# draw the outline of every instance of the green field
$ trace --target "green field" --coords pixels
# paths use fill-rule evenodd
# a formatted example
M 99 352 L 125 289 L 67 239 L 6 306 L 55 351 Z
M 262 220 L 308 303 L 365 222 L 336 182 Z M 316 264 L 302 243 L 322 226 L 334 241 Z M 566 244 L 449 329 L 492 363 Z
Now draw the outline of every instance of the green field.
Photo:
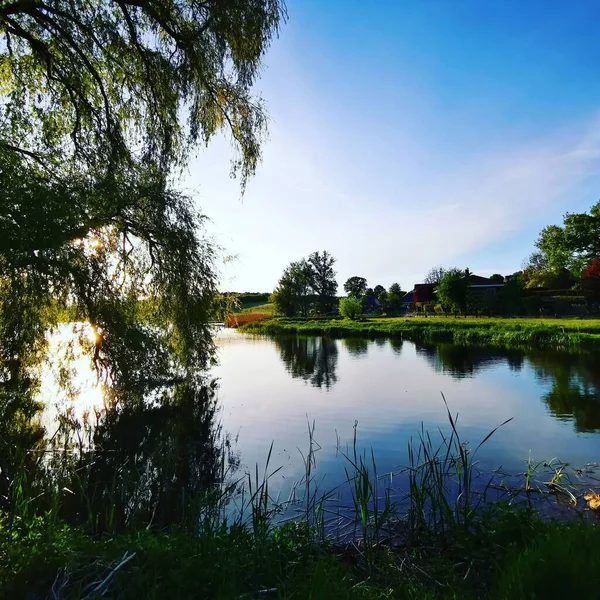
M 246 305 L 241 308 L 240 312 L 244 314 L 265 314 L 274 315 L 275 308 L 273 303 L 256 303 L 258 304 Z
M 283 334 L 326 335 L 337 337 L 359 336 L 374 337 L 397 337 L 417 341 L 488 344 L 493 345 L 522 345 L 556 347 L 591 348 L 600 347 L 600 319 L 510 318 L 401 317 L 369 317 L 355 322 L 347 319 L 309 320 L 276 318 L 250 323 L 240 328 L 241 331 L 271 335 Z

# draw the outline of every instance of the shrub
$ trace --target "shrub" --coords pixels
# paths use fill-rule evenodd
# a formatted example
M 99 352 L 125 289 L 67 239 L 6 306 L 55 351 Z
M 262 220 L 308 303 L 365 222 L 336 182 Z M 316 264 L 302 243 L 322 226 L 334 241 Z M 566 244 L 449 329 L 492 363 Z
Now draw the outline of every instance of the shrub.
M 426 302 L 424 303 L 423 304 L 423 311 L 426 315 L 430 315 L 434 314 L 435 310 L 435 303 L 433 302 Z
M 351 297 L 345 297 L 340 300 L 339 307 L 340 313 L 343 317 L 355 320 L 361 315 L 363 310 L 361 301 L 359 299 Z
M 267 313 L 247 313 L 243 314 L 238 313 L 234 314 L 231 314 L 227 316 L 224 323 L 225 327 L 235 328 L 242 325 L 252 322 L 268 319 L 272 317 L 272 315 Z

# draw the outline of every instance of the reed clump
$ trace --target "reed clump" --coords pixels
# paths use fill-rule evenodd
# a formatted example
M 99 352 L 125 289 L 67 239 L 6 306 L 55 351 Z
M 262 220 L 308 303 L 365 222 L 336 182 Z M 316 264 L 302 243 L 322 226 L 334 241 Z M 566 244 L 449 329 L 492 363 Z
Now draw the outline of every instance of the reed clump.
M 103 484 L 105 511 L 124 510 L 130 518 L 98 519 L 92 510 L 72 518 L 63 510 L 70 496 L 92 489 L 80 460 L 68 489 L 66 477 L 43 479 L 43 461 L 24 464 L 19 476 L 9 482 L 10 497 L 4 498 L 0 516 L 0 586 L 6 598 L 90 599 L 95 598 L 333 598 L 467 598 L 488 599 L 551 597 L 555 591 L 573 596 L 596 597 L 600 582 L 600 531 L 593 518 L 594 512 L 575 512 L 590 486 L 570 477 L 571 470 L 563 463 L 527 461 L 526 471 L 509 480 L 505 474 L 480 472 L 477 459 L 479 449 L 493 436 L 498 426 L 473 447 L 461 438 L 457 418 L 447 406 L 448 428 L 435 432 L 420 429 L 408 445 L 408 464 L 396 473 L 379 473 L 373 451 L 360 450 L 355 426 L 351 446 L 339 452 L 347 473 L 344 484 L 322 493 L 317 475 L 318 444 L 315 437 L 315 423 L 308 422 L 309 446 L 303 453 L 304 474 L 287 502 L 273 495 L 273 479 L 278 472 L 271 445 L 264 465 L 240 476 L 222 463 L 216 484 L 208 491 L 177 498 L 179 519 L 160 527 L 147 507 L 136 516 L 136 498 L 123 502 L 130 484 L 116 472 Z M 569 509 L 568 518 L 546 518 L 539 508 L 538 500 L 561 500 Z M 93 499 L 80 497 L 80 506 L 94 506 Z M 394 485 L 394 477 L 405 484 L 403 490 Z

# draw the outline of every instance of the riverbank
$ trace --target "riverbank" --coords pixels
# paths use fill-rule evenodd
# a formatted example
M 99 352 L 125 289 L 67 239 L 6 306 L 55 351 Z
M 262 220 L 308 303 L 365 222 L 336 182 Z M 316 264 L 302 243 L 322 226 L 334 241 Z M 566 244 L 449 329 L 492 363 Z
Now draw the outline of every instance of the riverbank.
M 92 536 L 79 529 L 39 519 L 17 522 L 0 517 L 0 582 L 5 598 L 57 598 L 64 600 L 109 597 L 115 599 L 154 598 L 188 600 L 200 598 L 230 600 L 261 598 L 334 600 L 341 599 L 468 599 L 519 600 L 556 597 L 597 598 L 600 581 L 600 528 L 590 523 L 546 522 L 526 512 L 498 508 L 488 514 L 471 535 L 461 535 L 444 548 L 431 538 L 429 546 L 396 548 L 383 544 L 370 550 L 359 544 L 342 546 L 315 541 L 301 523 L 264 530 L 241 527 L 196 535 L 180 531 L 141 530 L 115 535 Z
M 350 487 L 352 502 L 344 507 L 335 504 L 334 494 L 316 495 L 306 483 L 311 480 L 312 442 L 307 457 L 304 500 L 295 505 L 296 519 L 277 522 L 282 506 L 269 492 L 269 480 L 278 470 L 269 468 L 270 452 L 261 478 L 258 471 L 239 480 L 246 493 L 234 495 L 242 502 L 238 512 L 224 512 L 226 496 L 211 489 L 180 496 L 180 518 L 158 526 L 154 517 L 166 507 L 157 505 L 149 512 L 139 506 L 144 488 L 132 487 L 115 473 L 112 481 L 101 482 L 102 506 L 113 518 L 102 520 L 88 506 L 85 455 L 71 486 L 43 486 L 30 468 L 23 468 L 0 507 L 0 589 L 6 598 L 89 600 L 101 597 L 126 600 L 134 598 L 248 600 L 256 598 L 344 600 L 350 599 L 515 600 L 555 597 L 595 598 L 600 587 L 600 529 L 593 515 L 588 483 L 567 465 L 547 464 L 529 465 L 510 489 L 505 476 L 494 473 L 483 489 L 478 484 L 477 450 L 494 434 L 494 429 L 474 449 L 460 439 L 453 416 L 447 411 L 452 433 L 435 444 L 429 434 L 422 430 L 409 450 L 408 487 L 404 497 L 395 500 L 377 471 L 374 457 L 351 450 L 340 457 L 348 463 L 346 484 Z M 124 520 L 114 511 L 127 488 L 139 492 L 128 495 Z M 560 508 L 560 518 L 549 519 L 541 507 L 545 503 Z M 72 501 L 83 510 L 68 510 Z
M 521 345 L 561 348 L 600 348 L 600 319 L 503 318 L 402 317 L 368 317 L 362 320 L 352 321 L 347 319 L 313 320 L 274 318 L 256 321 L 239 327 L 240 331 L 257 334 L 272 335 L 288 334 L 321 335 L 336 337 L 397 337 L 413 341 L 432 342 L 449 342 L 459 344 L 471 343 L 501 346 Z

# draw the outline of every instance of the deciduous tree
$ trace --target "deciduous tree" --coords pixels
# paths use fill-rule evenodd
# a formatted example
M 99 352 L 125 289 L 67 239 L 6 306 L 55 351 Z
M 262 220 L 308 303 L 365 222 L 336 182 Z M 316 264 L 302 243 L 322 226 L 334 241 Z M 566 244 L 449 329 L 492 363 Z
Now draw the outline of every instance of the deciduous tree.
M 424 279 L 424 283 L 431 284 L 437 284 L 440 282 L 447 270 L 440 266 L 436 266 L 431 268 L 427 274 Z
M 575 276 L 579 277 L 588 263 L 600 254 L 600 202 L 596 202 L 587 213 L 566 213 L 563 222 L 563 226 L 552 225 L 546 227 L 542 230 L 535 246 L 543 253 L 551 269 L 568 269 L 573 272 Z
M 348 318 L 354 320 L 358 318 L 363 312 L 363 308 L 360 299 L 350 296 L 349 297 L 341 298 L 339 307 L 340 309 L 340 313 L 343 317 Z
M 299 261 L 293 262 L 286 268 L 273 293 L 271 299 L 275 305 L 277 313 L 290 317 L 299 315 L 306 317 L 308 313 L 313 294 L 313 272 L 310 264 L 304 259 Z
M 367 287 L 367 281 L 364 277 L 353 276 L 348 279 L 344 284 L 343 288 L 347 295 L 355 297 L 361 297 L 365 294 Z
M 394 282 L 390 287 L 387 294 L 386 305 L 386 311 L 393 313 L 397 313 L 401 310 L 402 304 L 402 300 L 404 293 L 402 292 L 400 284 Z
M 312 289 L 317 297 L 321 313 L 327 312 L 332 309 L 335 303 L 337 289 L 338 285 L 335 278 L 336 273 L 333 267 L 336 260 L 333 256 L 326 251 L 312 253 L 307 260 L 312 270 Z
M 455 268 L 447 270 L 436 288 L 436 292 L 438 299 L 442 305 L 448 306 L 455 310 L 466 311 L 467 292 L 469 281 L 469 276 L 467 271 Z
M 0 5 L 0 124 L 0 328 L 0 382 L 22 389 L 42 355 L 47 328 L 57 321 L 57 309 L 69 307 L 76 319 L 89 321 L 95 333 L 89 352 L 98 368 L 109 372 L 114 394 L 135 389 L 142 396 L 161 382 L 175 379 L 207 365 L 213 353 L 207 319 L 215 286 L 214 246 L 201 238 L 203 220 L 189 198 L 172 188 L 173 176 L 184 166 L 195 143 L 206 143 L 221 129 L 229 133 L 236 151 L 231 170 L 241 176 L 242 186 L 256 168 L 266 119 L 263 105 L 251 91 L 266 50 L 285 14 L 280 0 L 236 0 L 199 2 L 195 0 L 111 1 L 17 0 Z

